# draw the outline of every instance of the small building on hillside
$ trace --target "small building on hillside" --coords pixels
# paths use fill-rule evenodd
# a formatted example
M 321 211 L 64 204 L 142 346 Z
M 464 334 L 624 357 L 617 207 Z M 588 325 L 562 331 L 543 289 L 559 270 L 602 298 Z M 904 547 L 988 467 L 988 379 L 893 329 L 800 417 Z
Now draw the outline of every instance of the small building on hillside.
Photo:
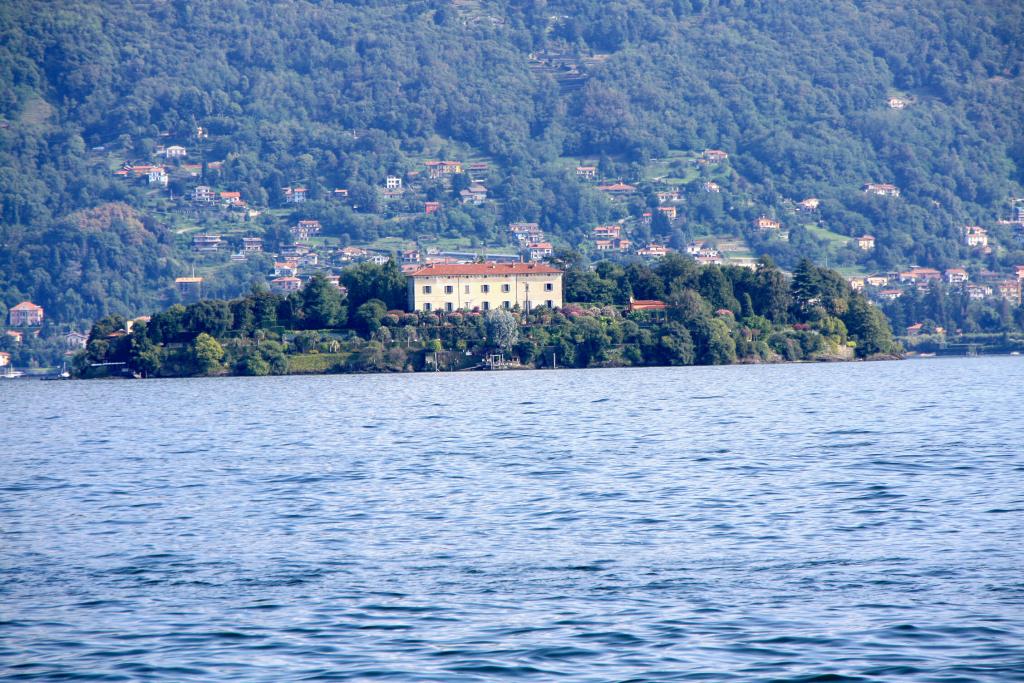
M 262 252 L 263 240 L 259 237 L 242 237 L 243 253 L 258 253 Z
M 988 246 L 989 241 L 988 239 L 987 230 L 979 226 L 965 226 L 963 230 L 965 242 L 966 245 L 973 248 L 984 247 Z
M 952 285 L 960 285 L 969 282 L 969 275 L 967 269 L 956 267 L 958 268 L 950 268 L 945 271 L 944 276 L 946 282 Z
M 868 194 L 879 196 L 896 197 L 900 197 L 900 190 L 894 185 L 886 183 L 867 183 L 862 186 L 862 191 Z
M 283 189 L 285 201 L 289 203 L 300 203 L 305 202 L 308 198 L 308 192 L 307 188 L 301 187 L 287 187 Z
M 630 297 L 629 303 L 627 307 L 627 312 L 648 311 L 658 312 L 667 310 L 667 302 L 660 300 L 638 300 Z
M 199 301 L 202 297 L 202 289 L 203 277 L 180 277 L 175 279 L 175 286 L 178 293 L 183 300 L 188 301 Z
M 9 309 L 9 321 L 10 325 L 15 327 L 24 326 L 38 326 L 43 322 L 44 316 L 44 308 L 28 301 L 24 301 Z
M 553 254 L 553 247 L 551 243 L 547 242 L 528 243 L 525 250 L 529 261 L 539 261 Z
M 388 190 L 395 190 L 402 189 L 403 183 L 401 176 L 394 176 L 390 175 L 386 176 L 385 183 L 385 188 Z
M 597 166 L 577 166 L 575 172 L 577 178 L 592 180 L 596 178 L 597 174 Z
M 220 235 L 216 234 L 198 234 L 193 237 L 192 244 L 192 250 L 197 253 L 212 253 L 217 252 L 224 243 Z
M 441 160 L 443 161 L 426 161 L 425 163 L 429 179 L 441 179 L 453 175 L 463 173 L 463 166 L 461 161 Z
M 517 306 L 526 311 L 539 306 L 560 308 L 563 302 L 562 271 L 545 264 L 527 263 L 502 263 L 486 262 L 454 265 L 427 265 L 412 272 L 408 278 L 408 304 L 410 310 L 423 311 L 489 310 L 500 308 L 510 309 Z
M 712 149 L 707 149 L 702 153 L 701 160 L 705 163 L 714 164 L 721 163 L 729 159 L 728 153 L 722 150 Z
M 875 247 L 875 238 L 871 235 L 864 235 L 856 239 L 858 248 L 864 251 L 872 251 Z
M 615 239 L 621 237 L 621 226 L 616 224 L 607 225 L 597 226 L 592 229 L 592 233 L 595 238 L 602 239 Z
M 65 346 L 70 349 L 81 349 L 86 347 L 88 339 L 88 335 L 77 331 L 70 331 L 64 338 Z
M 182 158 L 188 155 L 187 149 L 185 147 L 177 145 L 171 145 L 173 146 L 166 147 L 164 151 L 164 157 L 168 159 Z
M 778 230 L 782 227 L 779 221 L 766 216 L 762 216 L 755 220 L 754 225 L 755 228 L 760 231 Z
M 286 294 L 300 290 L 302 285 L 301 279 L 294 276 L 283 276 L 272 279 L 270 283 L 271 292 Z
M 0 351 L 0 367 L 4 367 L 10 365 L 11 358 L 10 353 L 6 352 Z
M 901 110 L 907 107 L 908 103 L 905 99 L 897 97 L 890 97 L 888 100 L 888 106 L 892 109 Z
M 201 185 L 194 188 L 192 195 L 192 201 L 195 202 L 208 204 L 216 201 L 216 194 L 210 186 Z

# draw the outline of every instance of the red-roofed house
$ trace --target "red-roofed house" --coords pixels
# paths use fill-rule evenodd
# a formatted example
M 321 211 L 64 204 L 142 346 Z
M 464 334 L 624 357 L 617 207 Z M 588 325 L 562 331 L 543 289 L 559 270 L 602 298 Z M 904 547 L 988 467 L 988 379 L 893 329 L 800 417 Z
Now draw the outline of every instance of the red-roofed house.
M 297 291 L 301 288 L 302 282 L 300 278 L 292 276 L 285 276 L 283 277 L 274 278 L 270 283 L 271 290 L 278 293 L 288 293 Z
M 636 300 L 631 297 L 627 309 L 628 312 L 643 311 L 663 311 L 667 309 L 667 305 L 666 302 L 659 300 Z
M 779 230 L 781 226 L 780 222 L 766 216 L 760 216 L 754 223 L 756 229 L 763 231 L 774 230 Z
M 867 251 L 872 251 L 875 247 L 875 238 L 870 235 L 863 235 L 857 239 L 857 246 L 862 250 Z
M 34 304 L 28 301 L 24 301 L 16 305 L 9 310 L 9 320 L 11 326 L 36 326 L 42 323 L 44 316 L 44 309 L 40 306 Z
M 520 307 L 526 311 L 537 306 L 562 307 L 562 271 L 544 264 L 528 263 L 486 263 L 426 265 L 411 273 L 408 279 L 408 303 L 410 310 L 434 311 L 479 310 Z
M 969 274 L 964 268 L 950 268 L 945 271 L 944 276 L 947 283 L 955 285 L 967 283 L 969 279 Z

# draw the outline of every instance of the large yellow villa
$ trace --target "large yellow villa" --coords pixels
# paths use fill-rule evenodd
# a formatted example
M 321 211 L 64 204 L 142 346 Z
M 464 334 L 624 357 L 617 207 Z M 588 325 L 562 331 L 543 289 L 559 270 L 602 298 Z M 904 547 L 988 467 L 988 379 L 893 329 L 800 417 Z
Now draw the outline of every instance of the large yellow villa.
M 498 263 L 487 262 L 468 264 L 446 264 L 428 265 L 408 274 L 409 310 L 427 311 L 486 310 L 518 306 L 527 311 L 538 306 L 561 307 L 563 303 L 562 271 L 544 264 L 534 263 Z

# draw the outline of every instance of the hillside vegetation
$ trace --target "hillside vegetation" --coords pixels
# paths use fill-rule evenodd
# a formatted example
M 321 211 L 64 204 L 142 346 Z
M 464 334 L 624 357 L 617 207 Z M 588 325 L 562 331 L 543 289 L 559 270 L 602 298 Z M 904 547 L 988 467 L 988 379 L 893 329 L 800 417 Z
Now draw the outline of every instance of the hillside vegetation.
M 1024 260 L 1010 227 L 996 225 L 1024 181 L 1023 4 L 1012 0 L 966 3 L 955 0 L 762 1 L 756 0 L 560 0 L 349 2 L 37 0 L 0 6 L 0 291 L 5 306 L 29 297 L 66 322 L 142 312 L 174 301 L 173 276 L 185 274 L 193 262 L 176 236 L 190 216 L 181 199 L 199 183 L 240 193 L 251 206 L 267 209 L 252 224 L 272 245 L 295 214 L 285 211 L 284 187 L 303 185 L 311 193 L 303 217 L 320 219 L 326 235 L 348 243 L 427 234 L 501 245 L 509 221 L 537 221 L 560 246 L 581 248 L 594 224 L 636 217 L 656 204 L 656 183 L 674 181 L 683 192 L 676 221 L 655 220 L 633 237 L 679 243 L 699 234 L 736 235 L 791 269 L 803 255 L 873 271 L 913 263 L 947 268 L 972 255 L 959 236 L 963 224 L 985 224 L 1000 247 L 987 257 L 989 268 Z M 383 205 L 377 193 L 387 175 L 421 171 L 425 159 L 486 161 L 490 201 L 478 207 L 449 203 L 431 216 L 410 199 Z M 194 171 L 175 173 L 165 193 L 114 176 L 121 161 L 149 161 L 160 145 L 187 145 Z M 879 246 L 870 253 L 835 248 L 792 215 L 792 202 L 809 197 L 822 200 L 815 220 L 839 237 L 873 233 Z M 601 177 L 636 183 L 638 196 L 618 203 L 575 177 L 573 168 L 584 161 L 599 165 Z M 215 293 L 237 295 L 260 273 L 254 264 L 225 264 L 214 273 Z M 789 241 L 766 239 L 750 226 L 762 213 L 782 219 Z M 892 183 L 902 190 L 899 198 L 873 197 L 860 191 L 867 182 Z M 713 168 L 690 163 L 706 148 L 727 151 L 729 161 Z M 456 188 L 427 183 L 424 198 L 443 200 Z M 90 210 L 103 217 L 103 230 L 82 230 Z M 722 192 L 700 192 L 700 183 L 714 178 Z M 330 199 L 335 188 L 348 189 L 347 204 Z M 907 108 L 890 109 L 890 97 L 900 97 Z

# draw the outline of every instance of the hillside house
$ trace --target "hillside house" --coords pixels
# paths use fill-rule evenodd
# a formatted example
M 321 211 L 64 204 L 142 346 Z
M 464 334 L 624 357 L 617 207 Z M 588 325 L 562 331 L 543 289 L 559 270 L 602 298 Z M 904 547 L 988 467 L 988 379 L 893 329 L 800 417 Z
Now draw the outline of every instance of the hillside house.
M 721 163 L 729 159 L 729 155 L 725 151 L 714 149 L 705 149 L 701 157 L 701 161 L 705 163 L 712 164 Z
M 359 260 L 368 257 L 368 251 L 362 248 L 353 246 L 342 247 L 340 251 L 341 259 L 344 261 L 348 261 Z
M 980 301 L 990 297 L 993 295 L 993 290 L 991 286 L 982 284 L 967 284 L 965 288 L 970 299 L 976 301 Z
M 623 196 L 635 193 L 637 188 L 635 186 L 620 182 L 599 186 L 596 188 L 600 191 L 613 196 Z
M 675 206 L 668 205 L 670 206 L 658 206 L 656 210 L 670 220 L 675 220 L 677 216 L 677 210 Z
M 613 244 L 611 240 L 605 239 L 599 239 L 595 241 L 595 246 L 597 251 L 601 252 L 612 251 L 613 249 Z
M 1004 280 L 997 283 L 994 288 L 994 292 L 998 293 L 999 297 L 1007 300 L 1015 305 L 1021 304 L 1021 285 L 1020 281 L 1014 279 L 1012 280 Z
M 596 178 L 597 174 L 597 166 L 577 166 L 575 170 L 576 177 L 581 179 L 592 180 Z
M 901 283 L 916 283 L 934 281 L 938 281 L 942 279 L 942 274 L 937 269 L 917 267 L 899 273 L 898 278 Z
M 149 185 L 155 185 L 163 187 L 167 187 L 169 180 L 169 178 L 164 167 L 158 166 L 156 167 L 151 167 L 147 174 L 147 181 Z
M 402 264 L 416 264 L 420 263 L 422 256 L 421 252 L 416 249 L 411 250 L 402 250 L 400 257 Z
M 637 254 L 642 257 L 650 259 L 661 258 L 667 255 L 668 249 L 664 246 L 652 243 L 644 247 L 637 250 Z
M 165 148 L 163 155 L 165 158 L 170 159 L 185 158 L 188 154 L 187 150 L 185 147 L 177 145 L 173 145 Z
M 216 201 L 216 194 L 212 188 L 204 185 L 195 187 L 192 193 L 192 201 L 198 203 L 210 204 Z
M 621 225 L 612 224 L 612 225 L 595 226 L 592 230 L 592 235 L 597 239 L 615 239 L 621 236 Z
M 10 361 L 11 357 L 9 352 L 0 351 L 0 367 L 4 367 L 10 365 Z
M 385 189 L 389 190 L 393 190 L 402 189 L 403 183 L 401 176 L 394 176 L 388 175 L 385 180 Z
M 862 192 L 878 196 L 896 197 L 900 197 L 900 191 L 895 185 L 884 183 L 867 183 L 862 186 Z
M 470 185 L 467 189 L 460 191 L 460 197 L 461 203 L 479 205 L 483 204 L 487 198 L 487 189 L 481 184 L 475 183 Z
M 782 227 L 779 221 L 766 216 L 762 216 L 754 221 L 754 226 L 757 230 L 762 231 L 778 230 Z
M 272 292 L 283 294 L 299 291 L 302 285 L 302 280 L 294 276 L 283 276 L 272 279 L 270 283 L 270 287 Z
M 858 248 L 864 251 L 872 251 L 875 247 L 875 238 L 870 235 L 864 235 L 856 239 L 856 241 Z
M 258 253 L 262 252 L 262 238 L 256 237 L 242 237 L 243 253 Z
M 907 107 L 908 103 L 905 99 L 897 97 L 890 97 L 888 100 L 888 104 L 889 108 L 897 110 L 901 110 Z
M 1024 281 L 1024 265 L 1018 265 L 1014 267 L 1015 273 L 1015 277 L 1020 281 Z
M 199 301 L 202 297 L 202 289 L 203 277 L 180 277 L 175 279 L 175 286 L 178 293 L 181 298 L 186 301 Z
M 665 311 L 667 308 L 667 302 L 660 300 L 638 300 L 630 297 L 629 303 L 626 309 L 627 312 L 650 311 L 656 312 L 661 311 Z
M 29 301 L 24 301 L 9 309 L 9 323 L 12 327 L 31 326 L 38 326 L 43 322 L 44 316 L 44 308 Z
M 225 191 L 220 193 L 220 199 L 223 204 L 227 206 L 240 206 L 245 203 L 241 200 L 240 192 Z
M 287 187 L 283 189 L 284 198 L 287 203 L 301 203 L 307 201 L 308 197 L 308 192 L 307 188 L 301 187 Z
M 979 226 L 965 226 L 963 230 L 965 244 L 971 248 L 987 247 L 989 242 L 987 232 L 987 230 Z
M 947 269 L 944 273 L 944 278 L 947 283 L 951 285 L 961 285 L 967 283 L 969 279 L 969 275 L 966 269 L 960 267 Z
M 86 347 L 88 339 L 88 335 L 82 333 L 77 331 L 72 331 L 64 336 L 64 340 L 65 346 L 69 349 L 81 349 Z
M 889 279 L 886 275 L 877 274 L 875 275 L 870 275 L 865 278 L 867 285 L 874 287 L 884 287 L 888 285 Z
M 286 261 L 275 262 L 273 274 L 276 277 L 288 277 L 297 275 L 299 265 L 297 260 L 290 260 Z
M 192 251 L 198 253 L 212 253 L 217 252 L 224 243 L 220 234 L 198 234 L 193 237 L 192 244 Z
M 525 250 L 529 261 L 539 261 L 553 254 L 553 247 L 551 243 L 547 242 L 538 242 L 528 244 Z
M 720 193 L 721 189 L 720 185 L 716 182 L 712 181 L 705 181 L 702 185 L 702 191 L 709 193 Z
M 817 211 L 820 205 L 820 199 L 813 197 L 799 201 L 796 205 L 797 211 L 808 212 L 812 212 Z
M 878 298 L 884 300 L 892 301 L 898 299 L 902 294 L 902 290 L 898 289 L 884 289 L 878 292 Z
M 428 215 L 437 212 L 441 209 L 441 203 L 434 201 L 429 201 L 424 203 L 424 213 Z
M 853 276 L 846 279 L 852 291 L 863 291 L 866 285 L 866 281 L 864 277 Z
M 320 234 L 322 228 L 321 224 L 318 220 L 310 219 L 305 219 L 300 221 L 290 229 L 290 233 L 297 239 L 306 240 L 313 236 Z
M 509 309 L 517 306 L 527 311 L 538 306 L 558 308 L 563 304 L 562 271 L 544 264 L 526 263 L 502 263 L 486 262 L 454 265 L 427 265 L 411 273 L 408 278 L 408 304 L 410 310 L 437 311 Z
M 425 164 L 429 179 L 441 179 L 453 175 L 463 173 L 463 166 L 461 161 L 427 161 Z

